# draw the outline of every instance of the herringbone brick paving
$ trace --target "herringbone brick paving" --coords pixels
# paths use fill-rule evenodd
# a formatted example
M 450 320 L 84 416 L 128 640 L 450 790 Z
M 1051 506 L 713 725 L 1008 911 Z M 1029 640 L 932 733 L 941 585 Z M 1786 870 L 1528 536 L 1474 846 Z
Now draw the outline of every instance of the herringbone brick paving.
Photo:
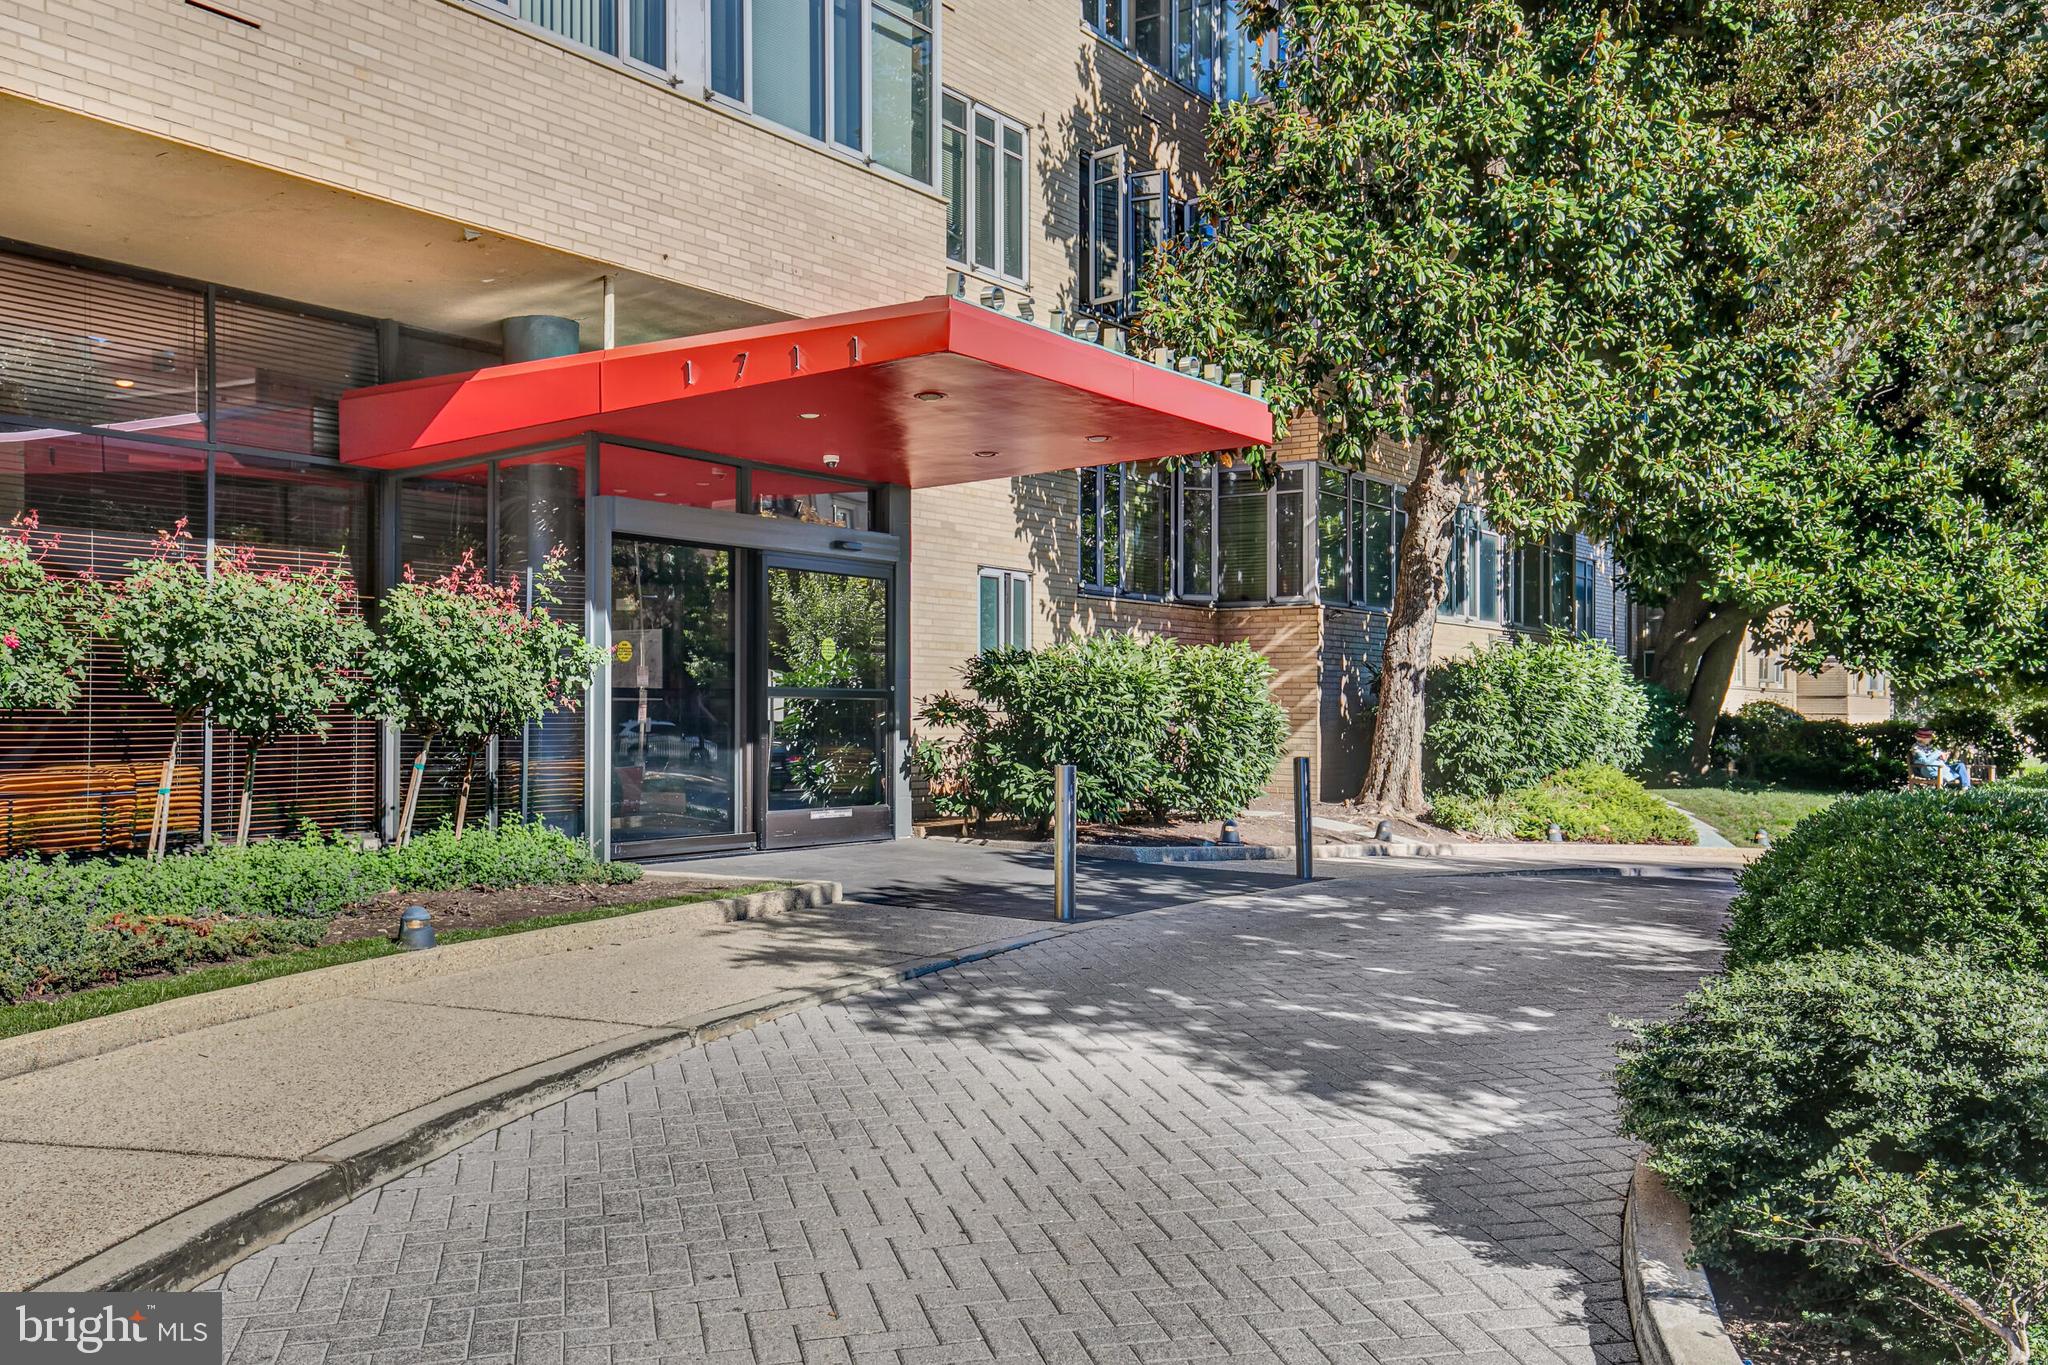
M 1659 1013 L 1714 964 L 1724 893 L 1667 882 L 1492 878 L 1342 881 L 1123 919 L 1019 952 L 774 1022 L 662 1062 L 516 1122 L 358 1200 L 232 1269 L 223 1281 L 231 1365 L 404 1365 L 440 1361 L 565 1365 L 666 1361 L 944 1365 L 951 1362 L 1454 1361 L 1485 1365 L 1634 1365 L 1617 1270 L 1620 1199 L 1634 1150 L 1612 1132 L 1610 1017 Z

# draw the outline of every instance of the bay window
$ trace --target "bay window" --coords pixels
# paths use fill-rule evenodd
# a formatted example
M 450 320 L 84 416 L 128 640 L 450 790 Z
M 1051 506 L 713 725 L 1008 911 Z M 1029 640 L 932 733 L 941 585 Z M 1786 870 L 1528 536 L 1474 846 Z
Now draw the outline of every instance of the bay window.
M 1232 468 L 1221 473 L 1218 490 L 1218 554 L 1220 562 L 1220 600 L 1227 602 L 1265 601 L 1270 597 L 1268 569 L 1269 515 L 1267 494 L 1254 470 Z
M 1022 124 L 948 90 L 942 97 L 941 134 L 941 179 L 948 206 L 948 259 L 964 267 L 992 273 L 1023 285 L 1027 280 L 1026 223 L 1026 135 Z
M 1176 531 L 1177 593 L 1183 600 L 1208 601 L 1215 599 L 1216 521 L 1216 467 L 1206 460 L 1189 466 L 1180 473 Z
M 1080 577 L 1083 588 L 1100 593 L 1198 602 L 1253 603 L 1299 600 L 1305 595 L 1311 527 L 1307 471 L 1302 465 L 1283 468 L 1270 486 L 1249 469 L 1220 470 L 1211 461 L 1147 462 L 1080 471 Z
M 1319 550 L 1318 559 L 1322 601 L 1332 604 L 1344 603 L 1382 609 L 1391 608 L 1400 535 L 1405 526 L 1405 515 L 1401 510 L 1403 491 L 1359 473 L 1323 466 L 1320 473 L 1318 517 Z

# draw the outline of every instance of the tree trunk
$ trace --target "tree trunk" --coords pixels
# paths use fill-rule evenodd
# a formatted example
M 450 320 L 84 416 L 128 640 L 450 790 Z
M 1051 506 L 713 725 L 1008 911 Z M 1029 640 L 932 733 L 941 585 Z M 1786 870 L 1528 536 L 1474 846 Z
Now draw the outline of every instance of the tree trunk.
M 236 843 L 237 847 L 246 847 L 248 843 L 253 804 L 254 777 L 259 747 L 252 743 L 246 752 L 244 774 L 241 791 L 237 824 Z
M 171 798 L 183 730 L 190 719 L 187 715 L 175 718 L 171 745 L 163 766 L 154 804 L 146 855 L 152 860 L 161 859 L 167 851 Z
M 431 734 L 422 736 L 420 749 L 414 761 L 406 795 L 403 802 L 396 846 L 403 848 L 409 843 L 414 818 L 425 771 L 432 738 Z
M 1655 655 L 1653 679 L 1679 700 L 1693 726 L 1691 765 L 1695 772 L 1704 772 L 1711 763 L 1713 731 L 1721 711 L 1746 634 L 1755 616 L 1750 610 L 1710 601 L 1697 578 L 1674 592 L 1663 608 L 1662 622 L 1651 646 Z
M 473 748 L 465 754 L 464 768 L 459 786 L 454 818 L 454 829 L 459 838 L 466 824 L 466 814 L 472 788 L 476 752 Z M 643 725 L 642 734 L 646 733 Z
M 1406 493 L 1407 524 L 1399 549 L 1397 580 L 1383 657 L 1368 770 L 1357 801 L 1372 814 L 1419 814 L 1425 807 L 1422 780 L 1423 740 L 1426 720 L 1424 690 L 1430 661 L 1437 608 L 1442 597 L 1444 572 L 1451 548 L 1453 519 L 1461 494 L 1444 450 L 1433 441 L 1422 441 L 1418 470 Z

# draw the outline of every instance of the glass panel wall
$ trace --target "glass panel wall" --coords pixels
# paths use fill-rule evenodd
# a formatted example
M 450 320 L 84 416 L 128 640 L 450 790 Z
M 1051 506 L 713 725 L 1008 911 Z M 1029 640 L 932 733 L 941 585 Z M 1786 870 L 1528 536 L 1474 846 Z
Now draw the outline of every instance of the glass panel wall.
M 881 578 L 800 568 L 770 567 L 767 576 L 767 673 L 771 733 L 768 807 L 771 812 L 839 810 L 882 805 L 887 801 L 886 769 L 892 706 L 886 694 L 889 685 L 886 581 Z
M 518 588 L 524 605 L 541 608 L 558 621 L 581 628 L 586 603 L 585 452 L 580 445 L 559 451 L 517 457 L 500 462 L 497 470 L 495 580 Z M 580 709 L 555 711 L 517 735 L 501 737 L 495 777 L 498 810 L 543 819 L 553 827 L 577 836 L 584 832 L 585 713 Z M 546 569 L 552 556 L 557 558 L 559 573 L 551 578 Z

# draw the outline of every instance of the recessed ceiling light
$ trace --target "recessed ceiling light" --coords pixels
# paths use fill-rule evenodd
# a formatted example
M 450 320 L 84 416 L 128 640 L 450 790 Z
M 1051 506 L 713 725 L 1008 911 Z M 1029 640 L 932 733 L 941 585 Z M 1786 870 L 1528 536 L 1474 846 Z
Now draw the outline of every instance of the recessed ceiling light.
M 804 412 L 797 415 L 804 420 L 817 420 L 821 414 L 814 412 Z
M 123 378 L 112 381 L 114 387 L 122 389 L 129 389 L 135 387 L 137 381 Z
M 974 457 L 978 459 L 991 459 L 996 457 L 999 452 L 992 450 L 978 450 L 973 452 Z
M 947 395 L 943 391 L 928 390 L 917 392 L 914 396 L 918 401 L 927 402 L 935 402 L 944 399 Z
M 1086 437 L 1086 440 L 1091 443 L 1101 443 L 1106 442 L 1111 438 L 1106 434 L 1093 434 Z

